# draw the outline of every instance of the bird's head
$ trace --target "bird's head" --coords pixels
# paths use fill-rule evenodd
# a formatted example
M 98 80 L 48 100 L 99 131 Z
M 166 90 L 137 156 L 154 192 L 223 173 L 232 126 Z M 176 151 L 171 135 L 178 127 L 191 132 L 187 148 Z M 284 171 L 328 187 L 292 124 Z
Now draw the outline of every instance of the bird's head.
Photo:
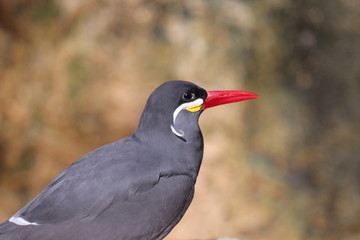
M 140 133 L 146 133 L 152 137 L 156 137 L 157 134 L 164 134 L 170 136 L 175 136 L 185 142 L 200 132 L 198 125 L 198 119 L 203 110 L 212 107 L 228 103 L 236 102 L 256 98 L 259 96 L 251 92 L 239 91 L 207 91 L 200 87 L 190 82 L 182 81 L 170 81 L 161 85 L 150 95 L 142 115 L 137 132 Z

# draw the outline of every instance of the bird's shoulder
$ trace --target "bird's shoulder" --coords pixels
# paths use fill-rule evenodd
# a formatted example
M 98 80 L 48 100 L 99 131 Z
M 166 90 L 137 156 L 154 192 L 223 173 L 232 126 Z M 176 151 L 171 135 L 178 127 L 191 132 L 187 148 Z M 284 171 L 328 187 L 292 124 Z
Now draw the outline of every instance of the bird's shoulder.
M 17 213 L 13 216 L 23 218 L 30 222 L 43 223 L 59 222 L 75 218 L 92 218 L 96 216 L 109 206 L 115 201 L 124 201 L 139 191 L 145 191 L 149 189 L 159 181 L 160 168 L 156 161 L 152 161 L 155 157 L 153 151 L 143 148 L 141 143 L 131 137 L 130 137 L 108 144 L 93 151 L 85 155 L 72 164 L 54 179 L 40 194 Z

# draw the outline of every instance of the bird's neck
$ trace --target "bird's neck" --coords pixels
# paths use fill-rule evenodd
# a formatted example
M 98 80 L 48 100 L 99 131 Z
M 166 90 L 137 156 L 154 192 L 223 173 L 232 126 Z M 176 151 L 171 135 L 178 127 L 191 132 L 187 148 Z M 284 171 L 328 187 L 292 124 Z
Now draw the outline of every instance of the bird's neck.
M 175 168 L 192 175 L 196 179 L 197 174 L 202 160 L 203 148 L 203 140 L 201 131 L 198 125 L 198 119 L 200 115 L 200 112 L 195 114 L 185 111 L 181 111 L 177 116 L 176 121 L 174 121 L 173 114 L 167 110 L 162 108 L 155 108 L 153 104 L 148 104 L 145 108 L 140 120 L 138 128 L 134 136 L 136 138 L 155 152 L 154 153 L 160 153 L 165 155 L 160 159 L 167 159 L 168 162 L 161 163 L 164 165 L 170 165 L 169 169 Z
M 195 181 L 202 161 L 203 153 L 203 138 L 200 130 L 195 133 L 189 138 L 185 141 L 171 133 L 163 134 L 158 131 L 137 131 L 133 136 L 136 140 L 149 147 L 154 153 L 154 155 L 159 155 L 159 159 L 165 159 L 166 161 L 161 163 L 166 172 L 171 175 L 175 171 L 173 170 L 179 171 L 175 174 L 182 174 L 191 175 Z

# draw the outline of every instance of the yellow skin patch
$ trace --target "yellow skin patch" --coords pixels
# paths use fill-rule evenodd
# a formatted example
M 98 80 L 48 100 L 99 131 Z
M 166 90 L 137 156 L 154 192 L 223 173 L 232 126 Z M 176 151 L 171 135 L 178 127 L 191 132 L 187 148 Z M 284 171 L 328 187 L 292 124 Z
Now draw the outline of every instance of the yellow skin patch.
M 186 110 L 192 112 L 196 112 L 201 110 L 202 105 L 195 105 L 193 106 L 187 107 Z
M 184 103 L 177 107 L 173 114 L 173 122 L 170 126 L 172 132 L 176 135 L 180 137 L 184 136 L 184 132 L 181 130 L 179 130 L 175 129 L 175 122 L 178 114 L 184 109 L 188 110 L 186 111 L 195 112 L 200 111 L 204 102 L 204 100 L 200 98 L 197 99 L 191 102 Z

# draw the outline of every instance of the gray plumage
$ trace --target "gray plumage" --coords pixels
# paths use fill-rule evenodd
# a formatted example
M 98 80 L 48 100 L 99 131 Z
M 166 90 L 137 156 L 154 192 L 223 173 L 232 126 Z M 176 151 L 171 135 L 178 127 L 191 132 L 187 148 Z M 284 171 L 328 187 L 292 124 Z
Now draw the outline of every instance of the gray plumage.
M 22 218 L 33 225 L 21 225 L 6 221 L 0 225 L 0 240 L 57 240 L 70 239 L 83 240 L 142 239 L 147 240 L 163 239 L 180 220 L 191 202 L 194 194 L 194 187 L 202 158 L 203 150 L 203 144 L 202 135 L 198 125 L 198 119 L 202 111 L 192 112 L 181 110 L 174 121 L 173 113 L 182 104 L 186 102 L 183 95 L 190 92 L 196 94 L 196 98 L 206 100 L 207 94 L 205 90 L 191 83 L 182 81 L 171 81 L 162 85 L 153 92 L 147 102 L 137 130 L 135 134 L 118 141 L 106 145 L 87 154 L 71 165 L 58 176 L 33 200 L 13 216 L 17 218 Z M 172 124 L 183 136 L 176 135 L 170 128 Z

